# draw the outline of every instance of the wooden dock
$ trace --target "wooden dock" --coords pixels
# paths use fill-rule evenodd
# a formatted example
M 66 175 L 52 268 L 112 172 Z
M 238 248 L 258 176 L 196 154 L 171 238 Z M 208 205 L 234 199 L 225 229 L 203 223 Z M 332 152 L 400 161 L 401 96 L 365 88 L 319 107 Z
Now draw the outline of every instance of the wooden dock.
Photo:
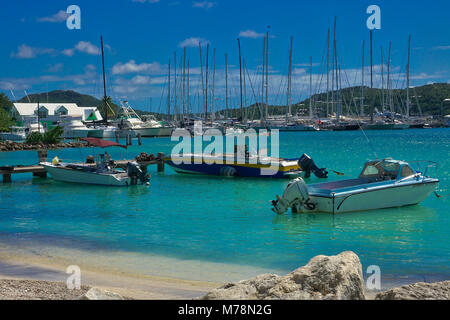
M 31 173 L 35 176 L 44 178 L 47 177 L 47 173 L 43 166 L 39 165 L 18 165 L 14 166 L 6 166 L 0 167 L 0 175 L 2 175 L 2 179 L 3 183 L 12 183 L 12 175 L 15 174 Z M 158 157 L 156 159 L 148 161 L 137 161 L 137 162 L 144 171 L 146 171 L 149 165 L 157 165 L 157 172 L 164 172 L 164 153 L 158 153 Z M 114 162 L 115 166 L 121 168 L 125 170 L 128 162 L 136 161 L 135 159 L 131 160 L 115 160 Z M 82 165 L 95 166 L 95 163 L 76 163 Z M 43 162 L 43 159 L 40 160 Z

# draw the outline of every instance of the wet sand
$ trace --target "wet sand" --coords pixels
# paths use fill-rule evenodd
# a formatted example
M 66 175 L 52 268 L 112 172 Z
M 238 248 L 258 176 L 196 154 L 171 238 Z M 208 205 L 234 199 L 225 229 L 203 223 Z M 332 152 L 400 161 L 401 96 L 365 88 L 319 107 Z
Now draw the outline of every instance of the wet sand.
M 89 287 L 97 287 L 108 290 L 133 299 L 191 299 L 202 295 L 221 284 L 215 283 L 144 276 L 130 275 L 119 273 L 83 269 L 81 277 L 82 290 L 66 290 L 66 281 L 69 274 L 65 274 L 65 267 L 43 262 L 38 263 L 32 259 L 21 258 L 14 261 L 0 256 L 0 299 L 76 299 L 85 293 Z M 18 281 L 6 281 L 8 280 L 20 280 Z

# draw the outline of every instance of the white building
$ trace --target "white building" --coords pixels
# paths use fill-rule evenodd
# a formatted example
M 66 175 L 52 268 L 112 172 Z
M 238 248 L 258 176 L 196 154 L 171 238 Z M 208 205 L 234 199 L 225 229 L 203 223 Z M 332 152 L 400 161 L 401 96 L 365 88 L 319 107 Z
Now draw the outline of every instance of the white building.
M 38 114 L 41 122 L 51 122 L 56 124 L 63 116 L 65 118 L 72 117 L 83 121 L 102 120 L 102 116 L 96 107 L 80 107 L 74 103 L 40 103 L 38 112 L 38 103 L 14 103 L 10 112 L 12 117 L 19 121 L 25 122 L 36 121 Z

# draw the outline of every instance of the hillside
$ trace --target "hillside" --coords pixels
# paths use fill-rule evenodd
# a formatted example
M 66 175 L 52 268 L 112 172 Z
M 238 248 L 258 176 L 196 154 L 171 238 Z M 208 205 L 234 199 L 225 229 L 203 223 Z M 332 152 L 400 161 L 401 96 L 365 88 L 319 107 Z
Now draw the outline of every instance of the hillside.
M 450 98 L 450 84 L 444 83 L 437 83 L 416 87 L 410 89 L 411 109 L 411 115 L 419 115 L 421 112 L 423 115 L 436 116 L 441 114 L 441 105 L 443 100 Z M 102 106 L 102 101 L 94 97 L 73 91 L 54 90 L 48 93 L 31 94 L 29 97 L 32 102 L 37 102 L 38 98 L 40 102 L 60 102 L 69 102 L 76 103 L 80 106 Z M 359 108 L 360 87 L 351 87 L 342 89 L 343 113 L 355 114 Z M 364 87 L 365 114 L 369 114 L 372 107 L 374 107 L 381 111 L 381 103 L 382 91 L 377 88 L 372 89 Z M 405 114 L 406 89 L 397 89 L 392 91 L 393 102 L 396 111 Z M 313 103 L 320 112 L 321 117 L 325 116 L 326 103 L 326 93 L 312 95 Z M 309 98 L 292 105 L 292 114 L 308 114 L 309 104 Z M 269 106 L 269 115 L 280 115 L 285 114 L 286 106 Z M 259 119 L 260 117 L 258 105 L 251 105 L 246 108 L 251 118 Z M 0 104 L 7 112 L 12 105 L 6 95 L 0 93 Z M 239 108 L 228 110 L 227 115 L 234 117 L 239 117 Z M 444 115 L 450 114 L 450 103 L 447 102 L 442 105 Z M 117 115 L 118 106 L 110 101 L 110 104 Z M 18 101 L 21 102 L 28 102 L 27 96 Z M 146 114 L 147 112 L 136 110 L 139 115 Z M 328 97 L 331 101 L 331 92 Z
M 450 98 L 450 84 L 444 83 L 438 83 L 411 88 L 410 91 L 410 115 L 426 115 L 430 116 L 434 115 L 436 116 L 441 114 L 441 104 L 445 115 L 450 113 L 450 103 L 445 103 L 442 105 L 443 100 Z M 360 111 L 360 105 L 361 87 L 351 87 L 342 89 L 343 113 L 347 113 L 350 108 L 350 114 L 355 114 L 356 110 Z M 365 114 L 369 114 L 372 107 L 382 111 L 382 99 L 383 93 L 381 89 L 364 87 L 364 108 Z M 406 114 L 406 89 L 396 89 L 392 91 L 392 98 L 395 112 Z M 313 103 L 317 108 L 321 110 L 321 116 L 325 116 L 326 104 L 326 93 L 317 94 L 312 97 Z M 292 106 L 292 113 L 299 111 L 299 113 L 307 114 L 309 109 L 309 98 Z M 287 107 L 283 106 L 272 107 L 274 114 L 284 114 Z M 387 100 L 387 92 L 385 89 L 384 93 L 385 101 Z M 387 102 L 384 108 L 389 109 Z M 331 92 L 328 97 L 331 101 Z

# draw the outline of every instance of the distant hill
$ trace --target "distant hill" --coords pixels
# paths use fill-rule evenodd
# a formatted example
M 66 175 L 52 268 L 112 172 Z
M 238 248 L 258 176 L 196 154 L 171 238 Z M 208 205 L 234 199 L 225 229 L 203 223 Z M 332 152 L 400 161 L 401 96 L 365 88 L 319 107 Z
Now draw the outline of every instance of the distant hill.
M 89 95 L 85 95 L 71 90 L 63 91 L 65 90 L 57 90 L 46 93 L 31 94 L 24 97 L 18 101 L 24 103 L 29 102 L 28 98 L 34 103 L 38 102 L 38 100 L 42 103 L 48 102 L 49 103 L 75 103 L 80 106 L 87 107 L 97 107 L 101 105 L 101 100 L 98 99 Z
M 444 83 L 437 83 L 416 87 L 410 88 L 410 115 L 415 115 L 434 116 L 441 115 L 442 111 L 444 115 L 450 114 L 450 102 L 442 104 L 443 100 L 450 98 L 450 84 Z M 343 114 L 356 115 L 356 111 L 360 111 L 360 106 L 361 86 L 341 89 Z M 387 90 L 382 91 L 381 89 L 364 87 L 364 111 L 366 115 L 370 114 L 372 107 L 382 111 L 382 97 L 384 93 L 385 101 L 387 101 Z M 392 96 L 394 111 L 402 114 L 406 114 L 406 89 L 393 89 Z M 312 99 L 314 107 L 318 110 L 321 117 L 325 117 L 327 97 L 326 92 L 313 95 Z M 309 115 L 309 97 L 301 102 L 293 103 L 290 113 L 295 114 Z M 254 104 L 245 108 L 250 116 L 259 119 L 260 117 L 260 110 L 264 112 L 265 106 L 262 104 Z M 286 105 L 277 106 L 271 105 L 268 108 L 269 115 L 284 115 L 286 111 Z M 234 118 L 239 118 L 239 108 L 230 110 L 226 113 Z M 329 97 L 331 107 L 332 94 L 330 90 Z M 388 103 L 385 102 L 385 109 L 389 109 Z
M 441 105 L 443 100 L 450 98 L 450 84 L 446 83 L 436 83 L 412 88 L 410 89 L 411 115 L 441 115 Z M 76 103 L 80 106 L 89 107 L 98 107 L 102 106 L 102 101 L 89 95 L 85 95 L 74 91 L 55 90 L 47 93 L 32 94 L 28 96 L 32 102 L 37 102 L 38 98 L 40 102 L 45 103 L 48 98 L 48 102 L 68 102 Z M 347 114 L 350 108 L 350 114 L 355 114 L 356 110 L 359 110 L 360 87 L 349 87 L 341 90 L 343 105 L 343 113 Z M 372 107 L 381 110 L 382 89 L 377 88 L 371 89 L 365 86 L 364 91 L 364 105 L 365 113 L 369 114 Z M 395 111 L 405 113 L 406 89 L 396 89 L 392 91 L 392 98 L 394 102 Z M 326 93 L 314 94 L 312 100 L 317 109 L 321 110 L 320 115 L 322 118 L 325 114 L 326 104 Z M 293 104 L 292 109 L 292 114 L 308 114 L 309 106 L 309 98 Z M 249 118 L 260 119 L 260 106 L 254 104 L 245 108 L 250 116 Z M 286 106 L 269 106 L 269 115 L 280 115 L 285 114 Z M 10 106 L 10 102 L 4 94 L 0 98 L 3 108 L 8 110 Z M 239 108 L 229 110 L 226 114 L 232 117 L 239 117 Z M 450 114 L 450 103 L 447 102 L 442 105 L 444 115 Z M 109 102 L 116 114 L 119 108 L 115 103 Z M 140 115 L 149 113 L 140 110 L 135 111 Z M 18 102 L 28 102 L 28 98 L 24 97 Z M 159 118 L 160 114 L 152 113 Z M 385 89 L 384 94 L 386 99 L 387 92 Z M 329 97 L 330 101 L 332 95 L 330 91 Z M 220 113 L 224 114 L 223 109 Z

